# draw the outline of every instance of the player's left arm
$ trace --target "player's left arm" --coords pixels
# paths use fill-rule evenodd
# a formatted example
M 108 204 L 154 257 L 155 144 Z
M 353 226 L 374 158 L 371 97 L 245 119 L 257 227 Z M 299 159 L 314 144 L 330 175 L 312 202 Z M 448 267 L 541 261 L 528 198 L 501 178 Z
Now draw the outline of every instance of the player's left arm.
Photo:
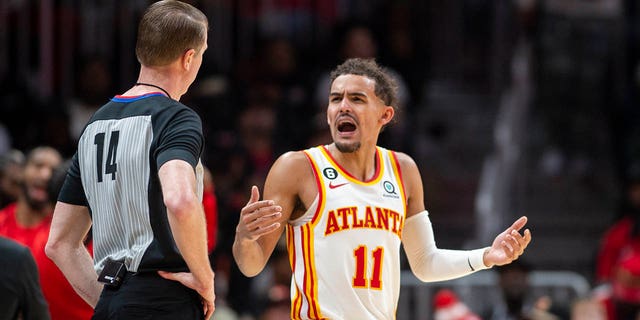
M 457 278 L 496 265 L 502 265 L 510 262 L 518 258 L 531 240 L 531 234 L 527 229 L 523 235 L 518 232 L 526 223 L 526 217 L 519 218 L 512 226 L 496 237 L 492 246 L 473 250 L 450 250 L 437 248 L 434 237 L 433 228 L 424 204 L 424 193 L 421 175 L 417 166 L 411 157 L 402 153 L 396 153 L 402 173 L 406 197 L 407 215 L 403 231 L 402 242 L 412 270 L 415 275 L 423 281 L 439 281 Z
M 97 281 L 98 276 L 93 267 L 93 261 L 83 242 L 91 226 L 91 219 L 87 207 L 79 205 L 70 204 L 58 201 L 56 205 L 51 225 L 49 237 L 45 250 L 48 257 L 52 259 L 65 276 L 79 296 L 83 298 L 91 307 L 95 307 L 98 301 L 103 288 L 102 284 Z

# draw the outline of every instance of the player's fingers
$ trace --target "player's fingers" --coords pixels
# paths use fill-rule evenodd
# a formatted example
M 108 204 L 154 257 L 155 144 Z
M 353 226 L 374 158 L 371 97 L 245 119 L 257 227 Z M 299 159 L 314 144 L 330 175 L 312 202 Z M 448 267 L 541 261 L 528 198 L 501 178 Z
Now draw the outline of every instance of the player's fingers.
M 528 219 L 526 216 L 523 216 L 514 222 L 510 228 L 511 229 L 519 231 L 523 226 L 527 223 Z
M 251 204 L 259 200 L 260 196 L 260 194 L 259 190 L 257 186 L 253 185 L 251 189 L 251 195 L 247 205 Z
M 260 213 L 259 210 L 264 210 L 264 209 L 269 207 L 273 207 L 275 204 L 273 200 L 261 200 L 263 201 L 259 201 L 248 204 L 244 207 L 241 210 L 241 215 L 244 216 L 248 216 L 258 214 Z M 275 209 L 277 208 L 273 208 L 271 209 Z M 268 211 L 264 211 L 262 212 L 266 212 Z
M 243 209 L 242 217 L 244 224 L 249 224 L 253 222 L 271 218 L 276 217 L 277 219 L 281 215 L 282 207 L 273 204 L 273 201 L 269 200 L 268 203 L 263 203 L 260 205 L 253 206 Z
M 506 257 L 510 260 L 512 260 L 514 256 L 514 252 L 515 252 L 513 248 L 509 242 L 505 240 L 503 240 L 502 243 L 503 248 L 505 252 Z
M 524 237 L 523 237 L 525 241 L 525 247 L 531 242 L 532 238 L 532 237 L 531 233 L 529 229 L 526 229 L 524 232 Z
M 280 227 L 280 223 L 276 222 L 268 225 L 258 227 L 258 228 L 252 230 L 252 235 L 259 237 L 260 236 L 267 234 L 276 230 Z
M 506 237 L 512 249 L 515 254 L 520 255 L 522 251 L 521 238 L 521 237 L 518 233 L 514 231 L 511 235 L 509 235 Z
M 262 214 L 256 218 L 256 221 L 262 223 L 272 223 L 279 220 L 282 216 L 282 212 L 278 210 L 274 210 L 270 212 Z
M 251 231 L 257 229 L 263 228 L 271 224 L 278 222 L 282 215 L 282 212 L 277 212 L 267 215 L 254 217 L 248 218 L 250 217 L 244 217 L 245 221 L 246 228 Z

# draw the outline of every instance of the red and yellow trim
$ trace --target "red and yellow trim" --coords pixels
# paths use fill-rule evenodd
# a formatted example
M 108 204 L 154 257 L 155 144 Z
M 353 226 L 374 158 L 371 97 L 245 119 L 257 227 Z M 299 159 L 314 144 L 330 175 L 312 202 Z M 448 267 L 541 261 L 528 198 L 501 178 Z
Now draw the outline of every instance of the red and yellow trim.
M 381 153 L 377 146 L 375 155 L 376 159 L 376 169 L 374 174 L 371 179 L 365 181 L 361 181 L 350 173 L 337 162 L 333 157 L 327 148 L 327 147 L 323 145 L 318 147 L 323 154 L 328 160 L 345 178 L 351 182 L 362 185 L 368 186 L 373 185 L 379 182 L 383 175 L 384 170 L 384 166 Z
M 316 210 L 310 222 L 313 226 L 316 224 L 319 217 L 325 206 L 326 190 L 325 186 L 322 179 L 319 167 L 309 152 L 306 149 L 304 152 L 310 162 L 316 183 L 318 194 L 318 201 L 317 205 Z
M 403 202 L 405 206 L 405 211 L 406 213 L 407 200 L 405 190 L 404 180 L 403 180 L 401 168 L 395 152 L 388 150 L 387 152 L 389 153 L 390 157 L 389 157 L 392 164 L 394 174 L 399 184 L 400 192 L 402 199 Z
M 323 319 L 320 306 L 318 299 L 318 276 L 317 278 L 314 250 L 314 229 L 318 222 L 325 206 L 326 191 L 319 171 L 319 167 L 307 150 L 304 150 L 305 154 L 310 162 L 318 191 L 318 201 L 316 209 L 310 222 L 300 226 L 289 226 L 292 236 L 288 238 L 289 254 L 293 272 L 296 273 L 294 268 L 296 261 L 295 255 L 290 253 L 296 249 L 295 242 L 300 240 L 299 247 L 302 253 L 303 275 L 302 292 L 299 291 L 299 286 L 296 286 L 296 293 L 291 305 L 291 318 L 296 319 L 302 318 L 304 299 L 308 304 L 308 308 L 306 317 L 313 319 Z M 298 231 L 300 236 L 298 240 L 293 234 Z
M 295 238 L 295 231 L 293 226 L 287 224 L 286 231 L 286 236 L 288 253 L 290 265 L 292 270 L 293 274 L 295 274 L 296 266 L 296 261 Z M 295 293 L 291 300 L 291 308 L 290 313 L 291 319 L 300 319 L 299 314 L 301 313 L 302 301 L 302 296 L 299 290 L 297 285 L 294 285 Z
M 398 161 L 396 153 L 392 151 L 388 150 L 390 160 L 396 180 L 399 186 L 402 202 L 404 206 L 402 214 L 401 224 L 399 230 L 398 236 L 402 239 L 402 231 L 404 226 L 404 222 L 406 218 L 407 206 L 407 201 L 404 182 L 401 169 L 400 162 Z

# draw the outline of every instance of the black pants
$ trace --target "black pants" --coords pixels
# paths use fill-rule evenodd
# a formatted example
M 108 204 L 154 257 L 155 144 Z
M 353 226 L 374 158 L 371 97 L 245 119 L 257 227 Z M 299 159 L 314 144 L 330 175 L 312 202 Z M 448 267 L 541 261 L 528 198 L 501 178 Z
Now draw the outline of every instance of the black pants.
M 165 279 L 154 272 L 133 274 L 129 272 L 125 277 L 119 289 L 113 289 L 105 286 L 96 307 L 92 320 L 126 320 L 130 319 L 141 320 L 149 319 L 170 320 L 179 319 L 200 320 L 204 319 L 203 309 L 199 295 L 195 291 L 184 286 L 178 282 Z

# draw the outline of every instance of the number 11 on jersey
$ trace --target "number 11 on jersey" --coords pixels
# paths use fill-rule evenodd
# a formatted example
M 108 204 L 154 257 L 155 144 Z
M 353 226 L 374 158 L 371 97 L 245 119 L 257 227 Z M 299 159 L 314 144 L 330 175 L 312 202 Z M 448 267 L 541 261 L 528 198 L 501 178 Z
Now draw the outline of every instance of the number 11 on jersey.
M 359 246 L 354 251 L 354 255 L 356 266 L 355 274 L 353 280 L 353 287 L 358 288 L 364 288 L 381 289 L 382 285 L 381 281 L 382 261 L 384 251 L 384 247 L 376 247 L 371 253 L 373 260 L 373 268 L 369 282 L 367 278 L 367 265 L 368 251 L 366 246 Z

